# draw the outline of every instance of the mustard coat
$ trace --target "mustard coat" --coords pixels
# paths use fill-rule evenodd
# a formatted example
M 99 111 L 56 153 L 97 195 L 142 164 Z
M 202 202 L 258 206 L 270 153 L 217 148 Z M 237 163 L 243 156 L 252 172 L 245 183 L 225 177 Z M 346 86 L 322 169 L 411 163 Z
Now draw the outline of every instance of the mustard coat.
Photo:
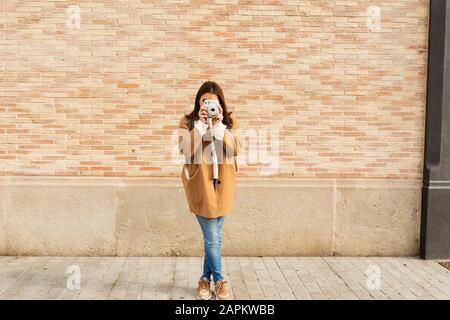
M 236 158 L 241 147 L 241 142 L 237 135 L 237 122 L 233 118 L 233 127 L 230 129 L 226 129 L 222 140 L 214 140 L 216 152 L 218 156 L 218 163 L 219 175 L 214 187 L 211 151 L 212 136 L 209 128 L 203 137 L 196 128 L 189 129 L 189 119 L 184 116 L 180 120 L 178 128 L 178 146 L 180 153 L 184 155 L 184 163 L 181 172 L 181 177 L 190 211 L 195 214 L 208 218 L 214 218 L 229 214 L 233 207 L 236 184 L 236 179 L 238 170 Z

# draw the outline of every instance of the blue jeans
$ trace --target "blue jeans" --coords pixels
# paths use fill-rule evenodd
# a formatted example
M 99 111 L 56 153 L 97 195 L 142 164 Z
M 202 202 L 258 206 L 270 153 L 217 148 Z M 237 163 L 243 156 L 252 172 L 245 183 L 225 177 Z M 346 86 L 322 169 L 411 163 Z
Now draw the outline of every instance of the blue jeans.
M 224 215 L 216 218 L 207 218 L 197 215 L 195 215 L 200 225 L 203 234 L 204 242 L 204 248 L 205 254 L 203 268 L 203 273 L 201 277 L 211 280 L 211 274 L 215 283 L 219 280 L 225 278 L 222 276 L 221 259 L 222 228 L 223 225 Z

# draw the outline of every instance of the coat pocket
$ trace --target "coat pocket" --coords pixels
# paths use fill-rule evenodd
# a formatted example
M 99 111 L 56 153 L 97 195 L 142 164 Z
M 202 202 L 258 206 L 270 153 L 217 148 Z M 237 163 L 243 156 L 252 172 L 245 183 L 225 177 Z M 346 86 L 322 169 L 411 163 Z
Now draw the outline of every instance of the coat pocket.
M 183 168 L 182 178 L 185 192 L 189 206 L 191 212 L 197 212 L 201 209 L 204 187 L 202 180 L 203 180 L 202 169 L 199 164 L 186 164 Z
M 185 164 L 183 170 L 186 180 L 187 181 L 192 180 L 197 174 L 198 176 L 199 169 L 199 165 L 197 164 Z

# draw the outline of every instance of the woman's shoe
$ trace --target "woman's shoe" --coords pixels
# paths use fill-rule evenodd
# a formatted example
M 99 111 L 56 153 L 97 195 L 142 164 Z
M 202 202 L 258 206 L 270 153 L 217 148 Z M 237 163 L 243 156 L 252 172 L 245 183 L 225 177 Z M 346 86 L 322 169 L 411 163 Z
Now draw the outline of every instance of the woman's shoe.
M 210 280 L 209 280 L 205 278 L 201 278 L 198 283 L 198 296 L 197 294 L 198 299 L 204 300 L 208 300 L 211 299 L 212 295 L 210 285 Z
M 216 297 L 220 300 L 230 300 L 231 298 L 230 288 L 229 287 L 228 282 L 223 279 L 220 280 L 215 283 L 215 293 Z

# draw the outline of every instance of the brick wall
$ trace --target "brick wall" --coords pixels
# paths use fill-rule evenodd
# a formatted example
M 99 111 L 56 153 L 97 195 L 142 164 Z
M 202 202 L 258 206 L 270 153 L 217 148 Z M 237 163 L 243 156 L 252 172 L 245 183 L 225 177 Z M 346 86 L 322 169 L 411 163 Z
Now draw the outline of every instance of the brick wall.
M 240 175 L 259 176 L 265 164 L 261 157 L 247 157 L 252 136 L 262 136 L 269 131 L 269 141 L 279 141 L 279 168 L 275 176 L 420 179 L 422 170 L 427 49 L 428 1 L 413 0 L 397 1 L 159 1 L 83 1 L 79 3 L 79 29 L 77 25 L 77 8 L 64 1 L 29 1 L 1 0 L 0 6 L 0 175 L 128 176 L 178 176 L 182 165 L 177 162 L 175 129 L 181 115 L 192 109 L 196 92 L 204 81 L 215 80 L 223 87 L 228 105 L 239 121 L 245 149 L 240 159 Z

